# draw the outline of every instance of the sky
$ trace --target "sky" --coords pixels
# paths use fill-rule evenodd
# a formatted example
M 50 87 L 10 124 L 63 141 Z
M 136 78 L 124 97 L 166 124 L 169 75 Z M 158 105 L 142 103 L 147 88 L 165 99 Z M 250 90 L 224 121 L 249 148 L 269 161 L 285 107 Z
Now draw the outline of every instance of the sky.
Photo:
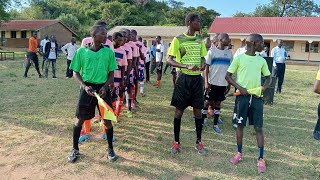
M 221 17 L 230 17 L 238 11 L 249 13 L 254 11 L 256 6 L 259 4 L 266 4 L 270 3 L 270 0 L 180 0 L 178 1 L 184 2 L 184 6 L 188 7 L 191 6 L 195 7 L 199 6 L 203 6 L 207 8 L 208 9 L 212 9 L 216 11 L 221 14 Z

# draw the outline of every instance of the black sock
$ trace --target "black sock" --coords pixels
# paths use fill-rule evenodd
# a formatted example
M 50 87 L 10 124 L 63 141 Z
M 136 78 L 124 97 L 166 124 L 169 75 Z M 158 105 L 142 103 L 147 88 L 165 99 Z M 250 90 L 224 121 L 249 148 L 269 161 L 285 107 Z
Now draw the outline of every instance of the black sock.
M 220 112 L 221 108 L 219 107 L 220 108 L 216 107 L 214 109 L 214 125 L 218 125 L 219 115 L 220 117 Z
M 181 123 L 181 119 L 174 118 L 174 137 L 176 142 L 180 144 L 179 138 L 180 132 Z
M 197 143 L 201 142 L 201 136 L 202 132 L 203 124 L 204 119 L 203 118 L 199 119 L 195 118 L 196 133 L 197 139 L 196 143 L 199 144 Z
M 79 150 L 79 145 L 78 147 L 79 142 L 79 138 L 81 133 L 82 127 L 83 126 L 78 127 L 74 125 L 73 130 L 73 148 L 77 150 Z
M 113 137 L 113 127 L 109 129 L 106 129 L 107 139 L 109 149 L 113 149 L 113 141 L 112 143 Z
M 28 71 L 31 65 L 31 63 L 28 63 L 26 66 L 26 67 L 24 75 L 27 76 Z

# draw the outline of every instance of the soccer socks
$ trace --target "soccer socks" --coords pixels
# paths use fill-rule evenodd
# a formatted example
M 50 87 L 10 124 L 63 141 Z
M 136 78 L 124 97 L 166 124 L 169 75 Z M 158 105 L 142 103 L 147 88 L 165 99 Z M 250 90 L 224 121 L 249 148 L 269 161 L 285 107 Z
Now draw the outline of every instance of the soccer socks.
M 207 118 L 208 110 L 207 106 L 206 108 L 205 106 L 202 110 L 202 117 L 203 119 Z
M 128 109 L 131 113 L 132 107 L 132 99 L 129 94 L 129 93 L 126 92 L 126 101 L 128 108 Z
M 199 119 L 195 118 L 196 133 L 197 139 L 196 143 L 197 145 L 200 141 L 201 143 L 201 139 L 203 124 L 204 120 L 203 118 Z
M 242 144 L 237 144 L 237 148 L 239 153 L 242 153 Z
M 91 130 L 91 120 L 85 120 L 83 125 L 84 129 L 84 134 L 90 134 Z
M 140 82 L 140 94 L 144 94 L 144 82 Z
M 264 151 L 264 147 L 262 146 L 263 147 L 258 147 L 258 151 L 259 155 L 258 153 L 258 159 L 261 159 L 259 158 L 263 159 Z
M 117 108 L 116 101 L 113 101 L 112 104 L 112 108 L 115 112 L 116 110 L 116 106 Z
M 112 143 L 113 137 L 113 127 L 109 129 L 106 129 L 105 127 L 105 129 L 107 133 L 106 132 L 107 137 L 107 141 L 108 143 L 109 149 L 113 149 L 113 141 Z
M 123 98 L 119 98 L 117 105 L 116 111 L 116 115 L 118 119 L 120 116 L 121 110 L 123 103 Z
M 78 127 L 74 125 L 73 130 L 73 149 L 79 150 L 79 145 L 78 147 L 80 135 L 82 127 L 83 126 Z
M 181 123 L 181 119 L 174 118 L 174 136 L 175 142 L 180 143 L 179 140 L 180 131 Z
M 217 108 L 217 106 L 214 110 L 214 125 L 218 125 L 219 115 L 220 117 L 220 112 L 221 108 Z

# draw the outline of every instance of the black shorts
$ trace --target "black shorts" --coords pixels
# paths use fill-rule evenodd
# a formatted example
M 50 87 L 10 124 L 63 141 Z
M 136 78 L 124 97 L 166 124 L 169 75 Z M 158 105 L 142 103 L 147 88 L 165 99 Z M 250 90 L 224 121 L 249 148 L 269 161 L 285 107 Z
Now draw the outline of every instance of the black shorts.
M 157 73 L 162 74 L 163 64 L 163 62 L 156 62 Z
M 27 54 L 27 58 L 33 61 L 35 66 L 35 67 L 39 67 L 39 63 L 38 60 L 39 62 L 37 54 L 33 52 L 28 52 Z
M 181 73 L 180 73 L 175 85 L 175 86 L 171 102 L 171 105 L 174 106 L 179 109 L 183 110 L 187 108 L 189 106 L 191 106 L 196 109 L 202 109 L 204 105 L 204 101 L 203 92 L 204 94 L 203 85 L 204 83 L 201 75 L 188 75 Z
M 89 95 L 86 92 L 82 87 L 80 90 L 80 92 L 79 101 L 77 106 L 76 113 L 76 117 L 80 120 L 88 120 L 92 119 L 95 115 L 95 108 L 97 107 L 98 103 L 97 98 Z M 106 103 L 111 107 L 112 107 L 112 100 L 110 90 L 109 88 L 106 88 L 106 96 L 103 98 Z M 103 84 L 100 84 L 84 83 L 88 86 L 90 86 L 98 93 L 101 88 L 102 88 Z
M 210 85 L 210 89 L 211 89 L 207 96 L 205 96 L 205 99 L 209 101 L 224 101 L 226 98 L 225 93 L 227 89 L 227 87 L 226 86 L 222 86 Z
M 260 98 L 253 96 L 245 96 L 241 95 L 236 97 L 235 104 L 233 119 L 233 123 L 236 124 L 246 126 L 246 122 L 248 118 L 249 120 L 249 125 L 254 125 L 255 128 L 262 128 L 263 126 L 263 102 L 262 98 Z

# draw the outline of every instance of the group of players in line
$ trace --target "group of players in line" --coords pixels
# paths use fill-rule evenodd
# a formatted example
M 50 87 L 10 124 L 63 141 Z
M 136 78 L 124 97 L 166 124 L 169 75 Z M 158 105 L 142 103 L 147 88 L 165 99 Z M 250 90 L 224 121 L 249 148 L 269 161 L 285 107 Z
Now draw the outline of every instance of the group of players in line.
M 174 38 L 169 46 L 167 63 L 171 66 L 177 68 L 178 77 L 176 81 L 171 103 L 176 109 L 174 117 L 174 139 L 171 150 L 172 155 L 181 152 L 180 133 L 181 119 L 184 111 L 188 106 L 192 106 L 195 118 L 196 134 L 195 149 L 203 156 L 207 152 L 201 140 L 203 125 L 208 123 L 208 109 L 210 105 L 213 110 L 213 130 L 217 133 L 222 133 L 218 125 L 223 122 L 219 119 L 221 108 L 221 102 L 225 100 L 226 96 L 230 89 L 231 85 L 238 89 L 239 94 L 236 98 L 233 120 L 237 127 L 237 152 L 230 160 L 232 164 L 236 164 L 243 159 L 242 148 L 243 130 L 247 120 L 255 127 L 259 154 L 257 164 L 259 172 L 266 172 L 266 166 L 263 158 L 264 150 L 264 137 L 262 129 L 263 123 L 263 102 L 261 98 L 261 91 L 249 91 L 261 87 L 261 73 L 268 79 L 264 85 L 265 89 L 271 82 L 269 77 L 270 73 L 265 59 L 254 54 L 263 50 L 264 43 L 261 34 L 250 34 L 246 40 L 246 52 L 234 58 L 229 48 L 230 42 L 228 34 L 224 33 L 218 34 L 212 46 L 207 49 L 204 40 L 196 32 L 200 31 L 201 20 L 199 15 L 191 13 L 186 16 L 185 22 L 188 28 L 187 32 Z M 74 77 L 81 85 L 79 100 L 76 111 L 76 119 L 73 129 L 73 147 L 71 153 L 68 157 L 68 162 L 75 162 L 79 156 L 79 143 L 89 137 L 90 131 L 90 121 L 95 115 L 95 109 L 98 104 L 93 92 L 99 93 L 106 103 L 113 107 L 119 120 L 123 102 L 125 97 L 127 108 L 127 116 L 131 117 L 135 107 L 138 87 L 140 84 L 140 92 L 143 97 L 144 77 L 144 65 L 147 54 L 146 45 L 137 39 L 137 32 L 133 30 L 123 29 L 113 34 L 112 41 L 107 40 L 107 24 L 99 20 L 91 29 L 91 37 L 86 38 L 82 41 L 83 46 L 77 50 L 69 68 L 73 70 Z M 103 138 L 107 139 L 108 145 L 107 158 L 113 161 L 118 157 L 113 149 L 113 126 L 110 120 L 102 119 L 103 129 Z M 163 50 L 157 48 L 157 52 L 161 61 L 157 61 L 158 75 L 156 87 L 160 87 L 162 68 Z M 237 74 L 237 80 L 232 79 L 232 74 Z M 104 118 L 104 112 L 100 109 L 100 115 Z M 162 40 L 157 37 L 158 44 Z

